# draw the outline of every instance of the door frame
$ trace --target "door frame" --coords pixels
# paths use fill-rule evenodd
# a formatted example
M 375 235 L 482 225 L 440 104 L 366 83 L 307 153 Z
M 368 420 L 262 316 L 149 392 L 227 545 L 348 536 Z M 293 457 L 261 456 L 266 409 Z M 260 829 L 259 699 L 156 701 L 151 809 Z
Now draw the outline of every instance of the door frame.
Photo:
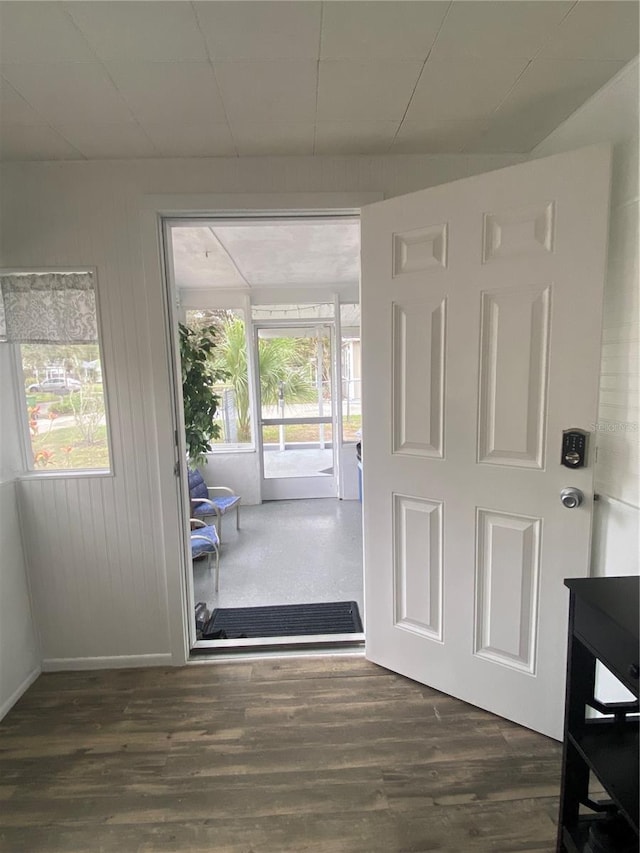
M 279 500 L 301 498 L 330 497 L 339 497 L 339 459 L 337 411 L 340 401 L 336 400 L 337 389 L 336 364 L 335 356 L 336 348 L 336 335 L 335 318 L 318 318 L 318 320 L 252 320 L 252 343 L 254 350 L 254 362 L 256 366 L 256 376 L 255 387 L 257 400 L 256 409 L 256 446 L 259 456 L 261 492 L 262 500 Z M 264 329 L 324 329 L 328 330 L 331 367 L 331 399 L 332 411 L 331 418 L 310 417 L 306 418 L 269 418 L 270 425 L 276 425 L 282 422 L 284 426 L 299 423 L 332 423 L 332 447 L 333 473 L 330 480 L 322 478 L 330 488 L 320 490 L 328 493 L 317 495 L 305 495 L 305 486 L 313 490 L 313 485 L 319 485 L 321 478 L 316 476 L 265 478 L 264 471 L 264 446 L 262 428 L 265 422 L 262 416 L 262 402 L 259 357 L 259 347 L 260 331 Z M 285 485 L 279 486 L 280 480 L 292 480 L 290 498 Z M 327 303 L 335 306 L 339 298 L 332 294 Z
M 182 508 L 188 488 L 183 464 L 177 476 L 174 472 L 175 462 L 185 458 L 183 415 L 178 404 L 179 388 L 176 355 L 168 319 L 176 298 L 167 274 L 162 221 L 171 218 L 199 220 L 224 216 L 249 218 L 251 214 L 284 216 L 327 215 L 331 214 L 359 216 L 361 208 L 384 198 L 382 191 L 366 192 L 232 193 L 151 194 L 143 196 L 139 208 L 141 228 L 141 257 L 146 315 L 144 321 L 156 334 L 148 334 L 150 354 L 157 367 L 150 379 L 153 399 L 155 481 L 158 497 L 159 518 L 155 522 L 159 551 L 165 571 L 159 582 L 159 593 L 164 600 L 168 619 L 167 649 L 173 665 L 179 666 L 191 662 L 192 637 L 195 627 L 188 614 L 187 573 L 191 566 L 187 557 Z

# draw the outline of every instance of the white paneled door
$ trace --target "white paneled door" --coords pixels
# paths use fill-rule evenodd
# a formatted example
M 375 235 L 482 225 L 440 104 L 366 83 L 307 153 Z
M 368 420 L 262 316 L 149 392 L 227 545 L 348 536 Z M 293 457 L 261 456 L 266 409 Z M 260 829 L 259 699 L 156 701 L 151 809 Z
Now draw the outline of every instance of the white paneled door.
M 560 464 L 563 429 L 580 428 L 592 433 L 596 422 L 601 326 L 601 308 L 606 249 L 610 160 L 608 148 L 595 147 L 507 168 L 365 207 L 362 212 L 362 277 L 365 582 L 367 657 L 379 664 L 557 739 L 562 731 L 568 594 L 563 579 L 588 575 L 593 494 L 593 446 L 587 448 L 586 466 L 572 470 Z M 583 504 L 570 510 L 561 503 L 560 492 L 572 486 L 584 492 Z

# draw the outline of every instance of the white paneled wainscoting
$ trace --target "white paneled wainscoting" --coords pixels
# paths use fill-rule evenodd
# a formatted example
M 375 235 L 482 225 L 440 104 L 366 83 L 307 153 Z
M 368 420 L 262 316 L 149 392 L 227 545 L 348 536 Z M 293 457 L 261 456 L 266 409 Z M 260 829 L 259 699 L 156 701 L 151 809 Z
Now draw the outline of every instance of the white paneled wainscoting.
M 16 500 L 16 483 L 12 480 L 0 482 L 0 720 L 40 674 L 40 652 L 36 627 L 33 617 Z
M 134 470 L 122 476 L 25 478 L 18 482 L 20 512 L 26 532 L 25 545 L 37 624 L 42 646 L 42 670 L 75 669 L 171 664 L 163 554 L 150 523 L 140 524 L 147 499 Z

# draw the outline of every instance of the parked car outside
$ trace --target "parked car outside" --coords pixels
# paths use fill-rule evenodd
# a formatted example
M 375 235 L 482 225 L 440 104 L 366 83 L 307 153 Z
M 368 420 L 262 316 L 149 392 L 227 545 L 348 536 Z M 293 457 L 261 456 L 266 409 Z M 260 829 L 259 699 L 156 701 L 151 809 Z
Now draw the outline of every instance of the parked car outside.
M 82 386 L 81 382 L 72 378 L 53 378 L 46 379 L 39 383 L 32 384 L 28 386 L 27 391 L 31 393 L 36 392 L 47 392 L 63 394 L 69 393 L 73 391 L 78 391 Z

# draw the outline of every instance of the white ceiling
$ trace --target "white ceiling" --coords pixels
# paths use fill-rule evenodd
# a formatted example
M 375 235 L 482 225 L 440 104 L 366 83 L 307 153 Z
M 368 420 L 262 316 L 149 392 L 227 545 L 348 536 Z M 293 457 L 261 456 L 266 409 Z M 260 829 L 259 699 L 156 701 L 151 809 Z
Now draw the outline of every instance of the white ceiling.
M 337 154 L 528 152 L 638 53 L 638 0 L 472 0 L 314 1 L 204 2 L 32 2 L 0 1 L 0 154 L 6 160 Z
M 178 290 L 209 290 L 213 288 L 255 290 L 267 288 L 323 288 L 337 292 L 346 287 L 359 285 L 359 219 L 335 218 L 293 220 L 217 222 L 177 225 L 171 227 L 170 239 L 174 279 Z

